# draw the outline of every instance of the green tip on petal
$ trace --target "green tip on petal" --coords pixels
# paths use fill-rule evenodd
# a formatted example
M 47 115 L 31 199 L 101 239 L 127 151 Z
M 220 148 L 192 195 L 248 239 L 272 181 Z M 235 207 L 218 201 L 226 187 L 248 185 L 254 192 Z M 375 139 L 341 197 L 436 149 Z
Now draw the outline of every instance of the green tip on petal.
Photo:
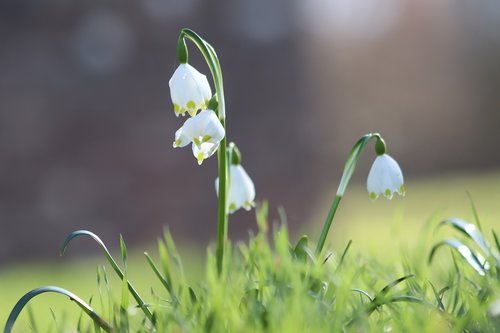
M 186 105 L 188 109 L 194 109 L 196 106 L 195 102 L 191 100 L 189 100 Z
M 201 146 L 201 142 L 200 142 L 199 138 L 193 138 L 193 141 L 198 148 Z
M 368 195 L 370 195 L 371 200 L 376 200 L 377 196 L 374 192 L 372 192 Z
M 175 148 L 180 146 L 181 142 L 178 138 L 177 140 L 174 141 L 173 146 Z
M 402 186 L 401 184 L 400 190 L 403 196 L 405 193 L 405 188 L 404 183 Z
M 202 137 L 202 142 L 206 142 L 210 140 L 212 137 L 213 136 L 207 135 L 206 135 Z
M 198 163 L 200 165 L 201 165 L 204 159 L 204 153 L 199 153 L 197 157 Z
M 390 197 L 392 193 L 390 189 L 386 189 L 385 194 L 385 195 L 389 197 L 389 195 Z
M 229 208 L 230 211 L 232 211 L 236 210 L 236 206 L 235 203 L 230 203 L 228 208 Z

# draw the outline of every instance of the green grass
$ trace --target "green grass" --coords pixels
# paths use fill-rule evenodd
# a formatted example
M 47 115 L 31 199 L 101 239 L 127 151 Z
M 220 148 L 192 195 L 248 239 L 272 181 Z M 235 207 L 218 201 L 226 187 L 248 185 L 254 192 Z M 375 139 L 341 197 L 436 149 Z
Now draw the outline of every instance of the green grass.
M 407 181 L 407 198 L 396 198 L 389 202 L 382 198 L 371 204 L 363 185 L 349 187 L 339 209 L 328 242 L 338 253 L 323 265 L 310 263 L 305 252 L 290 253 L 286 228 L 277 233 L 259 234 L 248 243 L 234 244 L 232 260 L 226 261 L 227 269 L 221 281 L 216 276 L 214 258 L 209 255 L 207 263 L 205 250 L 183 245 L 179 251 L 186 269 L 185 282 L 172 262 L 174 290 L 182 305 L 176 308 L 169 300 L 171 296 L 156 277 L 142 254 L 145 249 L 156 255 L 153 245 L 129 250 L 128 278 L 158 314 L 158 331 L 252 331 L 289 332 L 324 331 L 327 326 L 329 331 L 381 331 L 391 328 L 395 331 L 459 331 L 464 328 L 471 332 L 491 329 L 495 323 L 486 316 L 488 305 L 500 296 L 499 278 L 492 273 L 482 278 L 458 256 L 442 248 L 433 263 L 427 266 L 427 258 L 433 244 L 442 239 L 458 235 L 450 228 L 435 229 L 440 219 L 453 216 L 473 221 L 474 217 L 466 191 L 470 192 L 477 207 L 485 235 L 493 243 L 489 229 L 498 225 L 500 188 L 500 172 L 492 172 L 481 175 L 448 175 L 426 180 Z M 111 297 L 118 306 L 122 300 L 122 285 L 103 257 L 71 261 L 71 244 L 65 260 L 59 260 L 55 253 L 53 261 L 41 263 L 25 263 L 3 268 L 0 272 L 0 318 L 4 322 L 15 302 L 27 291 L 45 285 L 55 285 L 68 289 L 87 301 L 92 295 L 94 308 L 111 322 L 116 318 L 115 326 L 120 326 L 120 309 L 109 310 L 105 288 L 101 305 L 96 278 L 96 266 L 105 264 L 111 287 Z M 41 295 L 30 303 L 37 327 L 43 332 L 70 327 L 74 329 L 81 313 L 76 305 L 61 295 Z M 386 296 L 409 296 L 422 300 L 424 304 L 401 302 L 383 306 L 368 314 L 368 298 L 350 289 L 359 288 L 374 296 L 388 283 L 410 273 L 417 275 L 394 286 Z M 316 240 L 329 204 L 328 199 L 318 205 L 317 216 L 310 217 L 315 225 L 303 225 L 303 231 L 309 234 L 310 242 Z M 132 333 L 144 327 L 142 311 L 131 308 L 128 318 Z M 446 315 L 436 309 L 437 303 L 429 279 L 437 290 L 450 286 L 443 299 Z M 13 331 L 24 332 L 30 329 L 28 311 L 23 310 Z M 354 240 L 343 262 L 339 267 L 341 254 L 349 239 Z M 187 286 L 193 287 L 197 300 L 193 301 Z M 477 299 L 481 291 L 487 294 L 482 302 Z M 290 242 L 295 244 L 299 238 L 292 235 Z M 84 318 L 85 328 L 91 322 Z M 129 296 L 129 304 L 133 305 L 133 298 Z M 50 307 L 56 316 L 54 322 Z M 121 256 L 114 250 L 116 259 Z M 261 218 L 261 230 L 265 226 Z

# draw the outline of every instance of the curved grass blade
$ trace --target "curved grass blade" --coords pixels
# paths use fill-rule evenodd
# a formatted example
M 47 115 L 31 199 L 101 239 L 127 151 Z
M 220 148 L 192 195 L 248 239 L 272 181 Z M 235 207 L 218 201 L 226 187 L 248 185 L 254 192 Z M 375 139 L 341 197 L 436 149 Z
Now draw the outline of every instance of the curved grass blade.
M 369 299 L 371 303 L 374 300 L 369 293 L 361 289 L 356 288 L 352 288 L 351 291 L 357 292 L 363 295 Z
M 461 232 L 476 243 L 479 247 L 486 257 L 493 255 L 497 261 L 500 260 L 498 253 L 490 250 L 490 246 L 477 226 L 464 220 L 457 218 L 451 218 L 440 222 L 438 226 L 449 225 L 453 227 Z
M 393 281 L 387 285 L 381 290 L 377 296 L 387 294 L 393 287 L 406 280 L 410 278 L 416 277 L 415 276 L 415 274 L 410 274 L 405 276 L 404 276 Z
M 369 315 L 376 309 L 380 306 L 386 304 L 393 302 L 396 297 L 386 298 L 387 293 L 394 287 L 404 281 L 415 276 L 414 274 L 410 274 L 399 278 L 393 281 L 388 284 L 383 288 L 381 290 L 373 299 L 367 306 L 366 310 Z M 413 297 L 411 296 L 400 296 L 403 297 Z
M 124 279 L 125 275 L 119 267 L 114 259 L 111 255 L 107 248 L 100 238 L 92 232 L 85 230 L 78 230 L 70 233 L 64 241 L 61 250 L 60 255 L 62 256 L 65 252 L 66 248 L 73 239 L 79 236 L 86 236 L 90 237 L 95 240 L 102 250 L 113 269 L 122 281 Z M 152 312 L 147 306 L 131 283 L 127 279 L 127 285 L 130 292 L 142 310 L 149 319 L 152 320 L 153 316 Z
M 367 303 L 366 311 L 369 316 L 374 310 L 375 310 L 383 305 L 387 305 L 393 303 L 400 302 L 423 303 L 425 302 L 421 299 L 417 297 L 408 295 L 404 295 L 402 296 L 397 296 L 388 298 L 380 299 L 375 298 L 373 301 L 368 304 Z
M 440 242 L 433 246 L 428 260 L 429 264 L 431 263 L 434 256 L 437 250 L 441 247 L 445 245 L 449 246 L 453 248 L 466 260 L 468 264 L 482 276 L 486 275 L 485 274 L 485 268 L 482 263 L 478 258 L 472 251 L 471 249 L 459 241 L 455 239 L 448 239 Z
M 76 302 L 79 307 L 100 327 L 107 332 L 111 332 L 113 331 L 112 327 L 93 310 L 90 306 L 77 296 L 69 291 L 59 287 L 53 286 L 47 286 L 45 287 L 37 288 L 25 294 L 16 304 L 10 314 L 8 318 L 4 329 L 4 333 L 10 333 L 20 313 L 26 304 L 33 298 L 40 294 L 49 292 L 61 294 L 69 297 L 72 301 Z

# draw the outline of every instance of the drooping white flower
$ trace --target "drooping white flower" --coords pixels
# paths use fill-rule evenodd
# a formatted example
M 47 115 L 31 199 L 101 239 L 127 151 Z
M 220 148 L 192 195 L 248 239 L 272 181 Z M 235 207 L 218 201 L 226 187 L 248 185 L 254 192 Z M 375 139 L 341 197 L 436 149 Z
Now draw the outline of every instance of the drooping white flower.
M 229 172 L 230 176 L 229 179 L 228 204 L 229 213 L 232 213 L 242 207 L 248 211 L 254 206 L 255 192 L 255 188 L 253 182 L 244 169 L 240 164 L 236 165 L 231 165 Z M 219 178 L 216 178 L 215 184 L 217 195 L 219 191 Z
M 173 147 L 183 147 L 191 143 L 193 154 L 197 159 L 200 166 L 204 160 L 212 155 L 217 149 L 225 134 L 224 128 L 213 110 L 204 110 L 196 115 L 186 120 L 183 126 L 176 131 Z
M 171 97 L 173 103 L 176 116 L 183 115 L 187 112 L 192 116 L 196 115 L 197 111 L 205 109 L 212 96 L 212 92 L 206 76 L 202 74 L 189 64 L 185 63 L 179 65 L 169 82 Z
M 394 193 L 398 193 L 404 196 L 405 192 L 403 175 L 401 169 L 398 164 L 393 158 L 386 154 L 377 156 L 370 170 L 367 181 L 367 189 L 372 200 L 375 200 L 381 194 L 387 198 L 391 200 Z

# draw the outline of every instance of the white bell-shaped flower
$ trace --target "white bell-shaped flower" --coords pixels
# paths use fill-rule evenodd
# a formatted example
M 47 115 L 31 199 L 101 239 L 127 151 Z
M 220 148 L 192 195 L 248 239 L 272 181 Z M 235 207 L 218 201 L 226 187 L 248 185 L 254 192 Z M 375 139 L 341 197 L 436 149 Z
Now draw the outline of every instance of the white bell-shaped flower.
M 393 158 L 386 154 L 377 156 L 370 170 L 367 181 L 367 188 L 371 199 L 373 200 L 377 199 L 379 195 L 383 194 L 386 198 L 391 199 L 394 193 L 398 193 L 404 196 L 405 194 L 404 181 L 402 171 L 397 162 Z
M 183 147 L 192 142 L 192 150 L 194 155 L 197 159 L 200 166 L 204 160 L 212 155 L 217 149 L 221 140 L 223 139 L 225 132 L 223 127 L 216 114 L 213 110 L 204 110 L 196 115 L 186 120 L 183 126 L 176 131 L 173 147 Z
M 202 74 L 189 64 L 185 63 L 179 65 L 169 82 L 171 97 L 173 103 L 176 116 L 183 115 L 187 112 L 192 116 L 196 115 L 197 111 L 205 109 L 212 96 L 212 92 L 206 76 Z
M 255 188 L 253 182 L 244 169 L 240 164 L 235 165 L 231 165 L 229 172 L 230 175 L 229 180 L 230 180 L 228 196 L 227 200 L 229 213 L 232 213 L 242 207 L 248 211 L 255 205 L 254 201 L 255 197 Z M 219 188 L 219 178 L 217 178 L 215 182 L 215 187 L 218 196 Z

